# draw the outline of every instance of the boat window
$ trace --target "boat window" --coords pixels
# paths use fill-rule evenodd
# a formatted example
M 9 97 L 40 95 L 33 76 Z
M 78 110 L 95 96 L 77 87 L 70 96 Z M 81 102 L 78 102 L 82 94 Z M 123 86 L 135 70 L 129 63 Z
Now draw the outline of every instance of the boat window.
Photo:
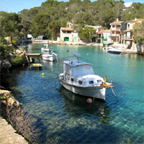
M 82 81 L 81 80 L 77 81 L 80 83 L 78 84 L 82 84 Z
M 71 79 L 72 83 L 74 80 L 72 77 Z
M 94 74 L 94 72 L 91 66 L 87 65 L 81 65 L 83 66 L 78 66 L 73 68 L 73 75 L 76 77 L 85 75 L 90 74 Z
M 94 84 L 94 82 L 93 81 L 89 81 L 89 84 Z
M 102 81 L 101 80 L 97 80 L 97 83 L 101 83 Z

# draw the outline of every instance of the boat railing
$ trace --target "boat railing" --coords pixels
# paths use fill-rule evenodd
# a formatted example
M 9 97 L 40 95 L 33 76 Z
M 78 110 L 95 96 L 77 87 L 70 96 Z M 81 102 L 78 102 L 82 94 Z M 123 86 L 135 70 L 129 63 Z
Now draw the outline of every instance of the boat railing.
M 111 78 L 107 78 L 106 84 L 107 83 L 112 84 L 112 79 Z

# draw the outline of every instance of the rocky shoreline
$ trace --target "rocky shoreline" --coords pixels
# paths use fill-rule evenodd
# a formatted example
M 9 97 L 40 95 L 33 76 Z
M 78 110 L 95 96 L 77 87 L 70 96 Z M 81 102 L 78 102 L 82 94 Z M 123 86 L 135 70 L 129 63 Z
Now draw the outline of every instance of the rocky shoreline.
M 14 53 L 10 53 L 4 58 L 1 57 L 0 60 L 0 104 L 0 143 L 5 144 L 10 144 L 8 143 L 14 144 L 18 143 L 19 144 L 28 144 L 28 141 L 31 142 L 35 139 L 31 132 L 32 131 L 31 127 L 34 122 L 33 120 L 30 124 L 29 122 L 29 119 L 24 113 L 21 107 L 21 104 L 17 101 L 9 90 L 5 90 L 8 89 L 9 89 L 9 84 L 11 79 L 11 75 L 9 69 L 13 66 L 17 66 L 30 63 L 28 58 L 25 54 L 25 51 L 20 49 L 17 49 Z M 21 60 L 17 63 L 12 62 L 12 58 L 16 58 L 18 57 L 22 57 L 22 60 Z
M 21 104 L 12 96 L 10 91 L 6 90 L 4 90 L 0 89 L 0 107 L 1 111 L 0 116 L 0 142 L 3 144 L 9 144 L 7 143 L 14 144 L 18 143 L 21 144 L 28 144 L 28 142 L 26 141 L 24 137 L 16 133 L 16 131 L 3 117 L 2 119 L 1 113 L 3 113 L 3 110 L 1 109 L 4 105 L 6 107 L 4 108 L 11 107 L 18 107 L 16 108 L 20 107 Z

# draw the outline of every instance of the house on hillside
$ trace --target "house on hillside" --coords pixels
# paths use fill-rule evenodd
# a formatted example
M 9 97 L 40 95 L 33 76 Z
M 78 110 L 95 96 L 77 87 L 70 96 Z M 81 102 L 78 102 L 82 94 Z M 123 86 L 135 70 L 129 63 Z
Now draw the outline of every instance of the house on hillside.
M 60 41 L 67 42 L 78 42 L 78 33 L 74 32 L 73 29 L 74 28 L 66 27 L 61 27 L 60 30 Z
M 131 49 L 129 48 L 134 49 L 132 46 L 134 41 L 133 36 L 131 30 L 133 30 L 133 26 L 137 23 L 142 23 L 140 22 L 144 21 L 144 19 L 140 19 L 134 18 L 136 19 L 127 22 L 126 30 L 124 31 L 123 32 L 123 43 L 127 45 L 127 48 Z
M 122 35 L 124 30 L 126 30 L 126 25 L 124 21 L 119 21 L 118 17 L 117 20 L 109 24 L 111 25 L 110 30 L 110 37 L 112 42 L 115 43 L 122 43 Z

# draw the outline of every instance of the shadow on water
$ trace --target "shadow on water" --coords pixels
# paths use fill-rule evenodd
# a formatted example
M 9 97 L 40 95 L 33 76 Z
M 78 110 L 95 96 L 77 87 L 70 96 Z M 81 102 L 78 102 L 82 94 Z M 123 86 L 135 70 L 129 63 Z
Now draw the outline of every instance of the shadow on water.
M 63 133 L 58 140 L 57 143 L 100 143 L 104 144 L 109 143 L 116 143 L 118 138 L 118 135 L 119 131 L 114 128 L 109 126 L 109 128 L 108 126 L 106 131 L 106 128 L 93 129 L 89 129 L 89 130 L 83 126 L 81 125 L 74 127 L 72 129 L 68 129 L 67 131 L 60 132 Z M 113 131 L 117 131 L 117 133 L 116 133 Z M 75 135 L 73 134 L 74 132 L 75 134 Z M 112 135 L 114 136 L 111 136 Z
M 66 89 L 61 86 L 59 90 L 60 94 L 63 96 L 64 100 L 65 107 L 67 111 L 72 112 L 72 114 L 77 116 L 87 114 L 94 114 L 98 117 L 102 118 L 104 120 L 100 120 L 104 122 L 108 120 L 108 116 L 110 113 L 110 107 L 108 107 L 106 102 L 95 99 L 94 99 L 92 103 L 90 104 L 87 103 L 87 97 L 85 97 L 78 95 L 75 94 L 66 90 Z
M 20 106 L 10 106 L 2 105 L 2 110 L 3 108 L 2 115 L 12 126 L 13 126 L 17 133 L 21 134 L 30 144 L 33 143 L 38 143 L 39 141 L 43 142 L 44 141 L 46 136 L 45 131 L 46 133 L 46 128 L 41 121 L 42 120 L 38 118 L 25 112 L 25 110 Z M 43 137 L 43 139 L 40 138 Z

